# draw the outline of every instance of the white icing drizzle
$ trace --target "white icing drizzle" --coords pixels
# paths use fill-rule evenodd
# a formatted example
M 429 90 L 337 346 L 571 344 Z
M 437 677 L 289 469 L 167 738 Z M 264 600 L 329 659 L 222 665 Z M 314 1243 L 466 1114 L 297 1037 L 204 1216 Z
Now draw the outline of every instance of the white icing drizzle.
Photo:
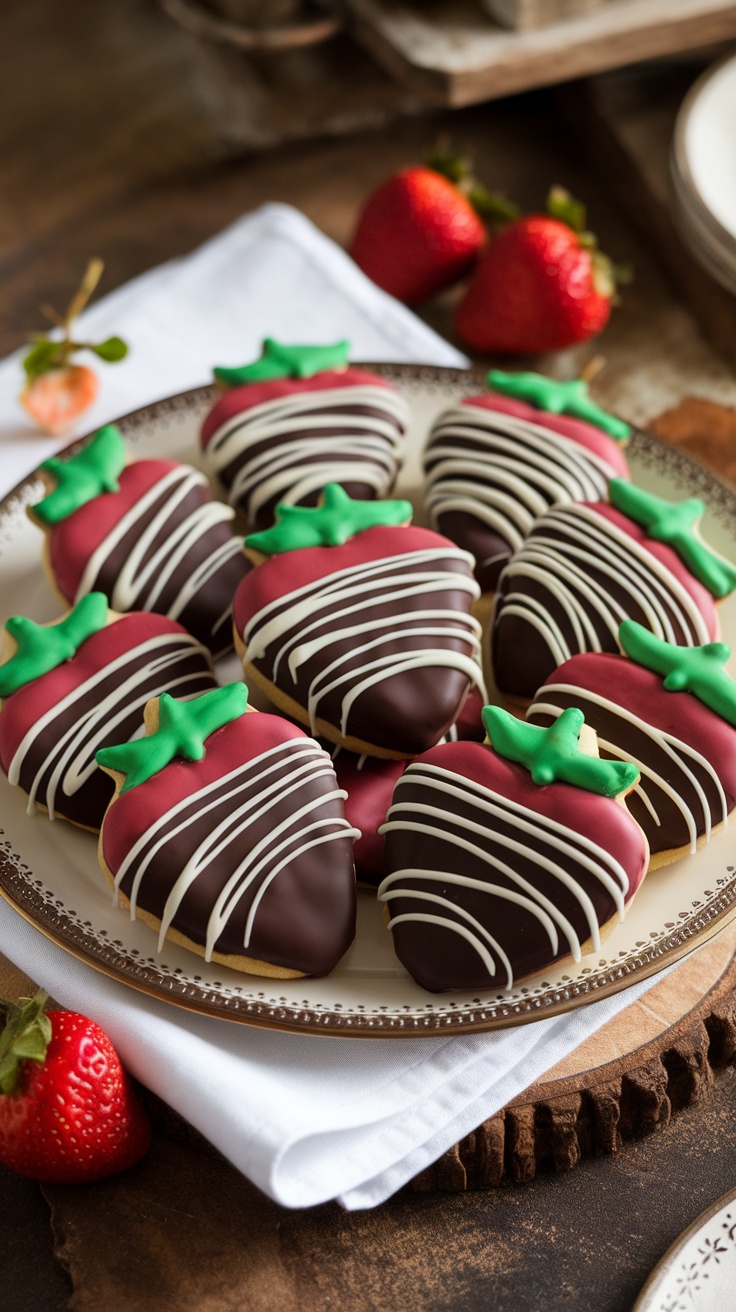
M 158 600 L 192 549 L 215 525 L 233 520 L 234 511 L 217 500 L 207 500 L 169 528 L 169 521 L 177 517 L 181 505 L 195 487 L 209 487 L 205 475 L 190 466 L 182 465 L 171 469 L 140 497 L 120 519 L 88 559 L 74 598 L 75 603 L 95 588 L 107 562 L 126 535 L 141 525 L 139 533 L 109 595 L 112 608 L 121 612 L 137 609 L 152 611 L 158 609 Z M 186 573 L 176 594 L 165 612 L 171 619 L 177 619 L 196 595 L 203 590 L 229 559 L 241 553 L 242 541 L 235 536 L 218 545 L 193 571 Z M 214 624 L 213 635 L 228 620 L 231 610 L 228 606 Z M 165 530 L 164 541 L 153 551 L 153 542 Z M 160 501 L 149 523 L 145 522 L 152 509 Z
M 450 608 L 411 609 L 386 616 L 380 614 L 383 605 L 394 606 L 405 599 L 461 590 L 475 600 L 480 593 L 476 581 L 458 570 L 439 568 L 445 562 L 473 563 L 468 553 L 445 547 L 404 553 L 340 570 L 269 603 L 250 618 L 242 635 L 248 661 L 262 660 L 271 648 L 272 678 L 276 683 L 283 660 L 294 682 L 301 666 L 317 654 L 345 641 L 351 643 L 348 651 L 324 662 L 308 687 L 307 707 L 313 732 L 319 713 L 319 702 L 342 684 L 348 685 L 341 698 L 341 734 L 346 737 L 351 707 L 366 690 L 392 675 L 423 667 L 446 667 L 461 670 L 486 695 L 480 667 L 480 625 L 474 617 Z M 467 653 L 425 642 L 427 638 L 460 640 L 467 645 Z M 371 652 L 377 656 L 339 673 L 339 667 Z M 377 634 L 363 644 L 350 641 L 362 634 Z
M 330 801 L 347 798 L 346 792 L 338 788 L 322 791 L 301 806 L 297 805 L 258 842 L 248 843 L 248 832 L 263 819 L 273 805 L 293 796 L 296 803 L 305 785 L 322 778 L 335 779 L 329 755 L 310 739 L 298 739 L 280 743 L 233 769 L 172 806 L 149 826 L 131 847 L 115 875 L 115 895 L 129 870 L 135 870 L 130 896 L 130 915 L 135 918 L 142 883 L 156 854 L 208 814 L 228 804 L 225 816 L 197 843 L 168 893 L 160 926 L 159 951 L 189 888 L 232 843 L 238 855 L 231 874 L 212 905 L 205 931 L 205 957 L 209 961 L 224 928 L 248 889 L 258 885 L 249 909 L 243 945 L 248 949 L 258 908 L 265 891 L 280 871 L 304 852 L 335 840 L 362 836 L 343 817 L 333 816 L 310 821 L 311 814 Z
M 700 752 L 674 735 L 653 726 L 616 702 L 578 685 L 559 683 L 546 683 L 539 691 L 543 698 L 557 694 L 570 698 L 585 714 L 586 721 L 595 726 L 595 713 L 587 714 L 586 705 L 602 709 L 617 717 L 651 740 L 670 762 L 670 779 L 654 770 L 652 766 L 625 752 L 620 745 L 598 736 L 599 746 L 611 756 L 619 760 L 634 762 L 640 770 L 641 780 L 636 790 L 652 816 L 656 827 L 660 826 L 655 800 L 658 789 L 673 801 L 687 825 L 691 852 L 695 852 L 699 827 L 698 820 L 672 781 L 672 776 L 678 771 L 692 787 L 702 808 L 702 829 L 709 840 L 713 824 L 728 823 L 728 804 L 721 781 L 712 763 Z M 712 781 L 718 796 L 720 807 L 717 813 L 713 812 L 700 782 L 688 764 L 688 759 L 701 767 Z M 527 712 L 527 719 L 545 715 L 558 717 L 565 707 L 543 699 L 534 702 Z
M 514 552 L 522 545 L 534 522 L 553 503 L 606 500 L 608 480 L 621 472 L 602 457 L 574 440 L 538 424 L 476 406 L 457 406 L 444 413 L 432 430 L 424 457 L 426 480 L 426 505 L 434 528 L 442 515 L 456 510 L 472 515 L 501 536 Z
M 9 783 L 17 786 L 28 754 L 42 735 L 48 734 L 49 747 L 29 790 L 28 813 L 33 814 L 39 790 L 49 769 L 51 774 L 44 788 L 43 802 L 52 821 L 55 817 L 58 790 L 63 796 L 72 797 L 96 771 L 95 754 L 105 743 L 109 743 L 116 727 L 138 711 L 142 714 L 146 701 L 165 692 L 175 692 L 182 685 L 188 685 L 187 697 L 191 697 L 213 688 L 213 675 L 208 672 L 209 654 L 193 637 L 183 634 L 158 634 L 119 655 L 64 697 L 33 724 L 17 747 L 8 770 Z M 76 704 L 91 696 L 111 676 L 119 676 L 114 686 L 100 701 L 93 697 L 92 704 L 75 715 L 72 725 L 60 736 L 53 736 L 53 723 L 75 709 Z M 204 663 L 202 671 L 177 674 L 177 667 L 190 660 L 194 652 L 201 653 Z M 126 666 L 139 666 L 126 675 Z
M 407 868 L 394 871 L 379 885 L 378 896 L 381 901 L 417 896 L 411 884 L 415 880 L 472 889 L 516 903 L 539 920 L 548 936 L 554 956 L 558 949 L 558 931 L 563 934 L 574 960 L 581 959 L 581 941 L 573 926 L 551 899 L 503 859 L 503 852 L 519 857 L 553 877 L 574 896 L 583 912 L 594 950 L 600 950 L 600 927 L 591 899 L 580 884 L 575 871 L 585 870 L 604 886 L 622 919 L 630 880 L 619 862 L 594 841 L 476 782 L 441 767 L 422 762 L 412 762 L 397 781 L 394 798 L 402 786 L 415 784 L 437 797 L 436 802 L 424 803 L 395 801 L 378 833 L 386 834 L 396 830 L 422 833 L 468 853 L 508 879 L 513 889 L 453 872 Z M 460 926 L 448 916 L 432 917 L 436 922 L 464 936 L 474 946 L 485 963 L 487 949 L 480 940 L 490 941 L 489 933 L 477 919 L 440 896 L 426 891 L 424 898 L 461 916 L 469 925 Z M 455 799 L 477 811 L 477 820 L 458 815 L 453 803 Z M 423 913 L 406 913 L 390 920 L 389 929 L 406 920 L 427 919 Z M 507 988 L 513 984 L 513 973 L 505 952 L 501 958 L 507 974 Z M 559 861 L 539 850 L 540 842 L 559 853 Z M 503 834 L 496 825 L 499 820 L 514 828 L 512 834 Z M 501 945 L 493 944 L 498 955 Z M 495 965 L 488 975 L 495 976 Z
M 287 504 L 297 504 L 329 482 L 362 483 L 374 489 L 376 498 L 385 497 L 391 489 L 403 452 L 403 433 L 409 422 L 408 404 L 398 391 L 377 385 L 364 384 L 296 393 L 264 402 L 228 419 L 213 435 L 203 452 L 208 465 L 219 476 L 235 461 L 245 457 L 227 492 L 231 505 L 242 505 L 250 522 L 254 522 L 260 509 L 274 499 Z M 262 443 L 268 443 L 267 449 L 255 455 L 247 454 Z M 359 414 L 361 407 L 380 413 Z
M 500 596 L 496 616 L 499 641 L 504 617 L 513 614 L 525 620 L 547 643 L 556 666 L 581 651 L 618 650 L 617 637 L 620 621 L 641 610 L 644 622 L 655 635 L 667 641 L 689 646 L 705 644 L 711 640 L 705 619 L 682 583 L 652 554 L 610 520 L 584 505 L 555 506 L 538 521 L 533 534 L 502 572 L 499 589 L 513 581 L 528 579 L 543 587 L 553 603 L 560 607 L 573 632 L 572 640 L 565 637 L 543 601 L 512 587 Z M 625 593 L 623 602 L 616 601 L 605 581 Z M 600 637 L 593 621 L 597 620 L 609 639 Z M 604 575 L 603 582 L 593 575 Z

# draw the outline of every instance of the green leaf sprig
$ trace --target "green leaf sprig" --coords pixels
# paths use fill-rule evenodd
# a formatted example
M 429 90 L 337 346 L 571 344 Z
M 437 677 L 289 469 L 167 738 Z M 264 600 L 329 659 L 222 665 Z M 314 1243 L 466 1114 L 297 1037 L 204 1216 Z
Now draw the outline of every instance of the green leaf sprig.
M 92 296 L 102 275 L 104 264 L 102 260 L 94 258 L 89 261 L 80 285 L 72 298 L 64 315 L 59 315 L 54 308 L 45 303 L 41 308 L 42 312 L 64 334 L 56 340 L 45 333 L 34 335 L 30 347 L 22 361 L 28 387 L 45 373 L 66 367 L 75 353 L 81 350 L 89 350 L 106 363 L 117 363 L 126 357 L 128 349 L 126 344 L 119 336 L 112 336 L 99 343 L 75 341 L 72 335 L 73 324 Z

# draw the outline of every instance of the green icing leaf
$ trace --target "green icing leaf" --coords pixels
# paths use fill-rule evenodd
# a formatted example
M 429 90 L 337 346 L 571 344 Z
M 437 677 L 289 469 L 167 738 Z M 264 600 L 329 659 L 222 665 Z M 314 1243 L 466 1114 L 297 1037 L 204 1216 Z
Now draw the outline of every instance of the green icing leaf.
M 723 598 L 736 588 L 736 565 L 709 547 L 699 536 L 698 526 L 705 509 L 704 502 L 694 498 L 672 503 L 621 479 L 612 479 L 609 483 L 609 494 L 612 505 L 644 528 L 652 539 L 665 543 L 675 550 L 691 572 L 716 598 Z
M 587 383 L 581 379 L 565 381 L 554 380 L 533 372 L 508 373 L 498 370 L 491 370 L 487 376 L 488 385 L 498 392 L 527 402 L 532 405 L 553 414 L 564 414 L 589 422 L 617 440 L 627 440 L 633 434 L 631 426 L 597 406 L 590 397 Z
M 664 677 L 663 687 L 669 691 L 687 691 L 731 725 L 736 727 L 736 682 L 724 668 L 731 655 L 731 648 L 723 642 L 714 642 L 698 647 L 682 647 L 671 644 L 657 637 L 635 621 L 627 620 L 622 623 L 619 630 L 619 640 L 623 650 L 635 663 Z
M 551 727 L 545 728 L 523 722 L 499 707 L 485 706 L 482 712 L 483 725 L 495 751 L 504 758 L 524 765 L 530 772 L 534 783 L 543 786 L 558 781 L 566 782 L 586 790 L 609 797 L 614 797 L 629 790 L 639 779 L 639 769 L 632 763 L 605 761 L 581 752 L 578 741 L 584 721 L 583 711 L 572 707 L 565 709 Z
M 117 492 L 119 488 L 118 478 L 126 463 L 125 445 L 116 425 L 106 425 L 98 431 L 84 449 L 69 459 L 53 457 L 40 466 L 41 470 L 52 475 L 56 482 L 54 490 L 32 508 L 32 514 L 44 524 L 53 525 L 65 519 L 92 499 L 106 492 Z
M 108 612 L 107 598 L 101 592 L 87 594 L 59 623 L 42 626 L 23 616 L 10 617 L 4 627 L 17 644 L 17 649 L 9 660 L 0 667 L 0 698 L 4 698 L 71 659 L 86 640 L 106 625 Z
M 248 690 L 244 683 L 234 683 L 205 693 L 188 701 L 178 701 L 165 692 L 159 699 L 159 727 L 155 732 L 128 743 L 101 749 L 96 755 L 96 762 L 105 769 L 122 773 L 127 776 L 120 792 L 125 792 L 149 779 L 178 757 L 188 761 L 201 760 L 205 754 L 205 741 L 208 736 L 241 716 L 247 710 Z
M 245 546 L 268 556 L 313 546 L 336 546 L 341 545 L 360 532 L 373 527 L 401 525 L 410 520 L 413 512 L 412 504 L 405 500 L 371 501 L 353 500 L 338 483 L 330 483 L 324 487 L 322 504 L 317 507 L 304 507 L 281 504 L 276 509 L 276 523 L 272 528 L 245 537 Z
M 346 366 L 349 361 L 350 343 L 346 340 L 327 345 L 285 345 L 271 338 L 265 338 L 263 345 L 261 357 L 256 361 L 238 368 L 214 367 L 215 379 L 230 388 L 246 384 L 288 378 L 307 379 L 321 372 Z

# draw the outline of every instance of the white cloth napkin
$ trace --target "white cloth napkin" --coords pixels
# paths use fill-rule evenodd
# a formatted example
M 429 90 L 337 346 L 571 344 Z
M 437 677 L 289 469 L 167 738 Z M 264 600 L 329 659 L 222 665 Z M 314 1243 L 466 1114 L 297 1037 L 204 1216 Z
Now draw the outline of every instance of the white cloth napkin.
M 334 1198 L 350 1209 L 377 1205 L 541 1075 L 654 983 L 649 981 L 576 1012 L 493 1034 L 415 1039 L 344 1040 L 274 1033 L 198 1016 L 149 998 L 105 977 L 66 954 L 0 900 L 0 949 L 64 1005 L 94 1017 L 108 1031 L 129 1070 L 185 1117 L 266 1193 L 288 1207 L 308 1206 Z M 133 348 L 126 364 L 105 369 L 100 399 L 83 424 L 84 431 L 155 399 L 207 381 L 211 363 L 236 364 L 256 355 L 264 335 L 308 343 L 350 338 L 355 358 L 460 365 L 468 362 L 405 309 L 370 283 L 345 255 L 296 211 L 274 204 L 243 218 L 190 256 L 151 271 L 95 304 L 80 324 L 87 338 L 117 333 L 129 340 Z M 16 401 L 20 378 L 18 358 L 0 364 L 0 490 L 5 490 L 61 444 L 32 434 Z

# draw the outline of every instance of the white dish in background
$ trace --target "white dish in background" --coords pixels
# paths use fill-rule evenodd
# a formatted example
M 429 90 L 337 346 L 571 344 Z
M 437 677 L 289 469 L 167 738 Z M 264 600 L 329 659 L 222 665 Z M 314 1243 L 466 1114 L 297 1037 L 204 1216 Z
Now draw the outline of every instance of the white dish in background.
M 736 293 L 736 56 L 731 56 L 706 71 L 690 90 L 679 111 L 673 140 L 671 168 L 675 191 L 676 217 L 685 240 L 710 273 L 732 292 Z
M 480 995 L 458 992 L 432 995 L 416 985 L 397 960 L 374 893 L 360 891 L 357 939 L 336 970 L 323 979 L 268 980 L 228 970 L 167 941 L 159 955 L 154 932 L 113 906 L 109 886 L 97 867 L 97 836 L 61 822 L 50 823 L 44 813 L 27 816 L 25 796 L 0 773 L 0 893 L 50 938 L 88 964 L 146 993 L 190 1009 L 256 1025 L 311 1033 L 385 1037 L 496 1029 L 581 1007 L 661 970 L 707 940 L 736 914 L 736 870 L 733 863 L 733 828 L 727 829 L 700 851 L 648 876 L 625 918 L 606 938 L 601 954 L 564 962 L 506 992 L 490 987 Z M 41 622 L 55 618 L 60 610 L 41 567 L 41 532 L 25 516 L 25 506 L 38 499 L 42 487 L 33 474 L 0 503 L 0 593 L 4 615 L 22 612 Z M 637 483 L 664 496 L 702 495 L 710 505 L 704 534 L 717 550 L 736 558 L 736 492 L 674 448 L 646 434 L 636 434 L 628 453 Z M 409 449 L 397 492 L 420 502 L 420 457 L 425 435 L 440 410 L 483 388 L 483 381 L 463 370 L 403 365 L 371 366 L 403 388 L 413 410 Z M 135 457 L 158 455 L 198 462 L 197 433 L 214 396 L 212 388 L 201 388 L 144 408 L 119 422 Z M 724 638 L 736 646 L 736 594 L 719 607 Z M 223 682 L 241 675 L 239 663 L 231 656 L 219 670 Z
M 632 1312 L 730 1312 L 736 1300 L 736 1190 L 719 1199 L 707 1209 L 683 1232 L 657 1265 L 637 1299 Z

